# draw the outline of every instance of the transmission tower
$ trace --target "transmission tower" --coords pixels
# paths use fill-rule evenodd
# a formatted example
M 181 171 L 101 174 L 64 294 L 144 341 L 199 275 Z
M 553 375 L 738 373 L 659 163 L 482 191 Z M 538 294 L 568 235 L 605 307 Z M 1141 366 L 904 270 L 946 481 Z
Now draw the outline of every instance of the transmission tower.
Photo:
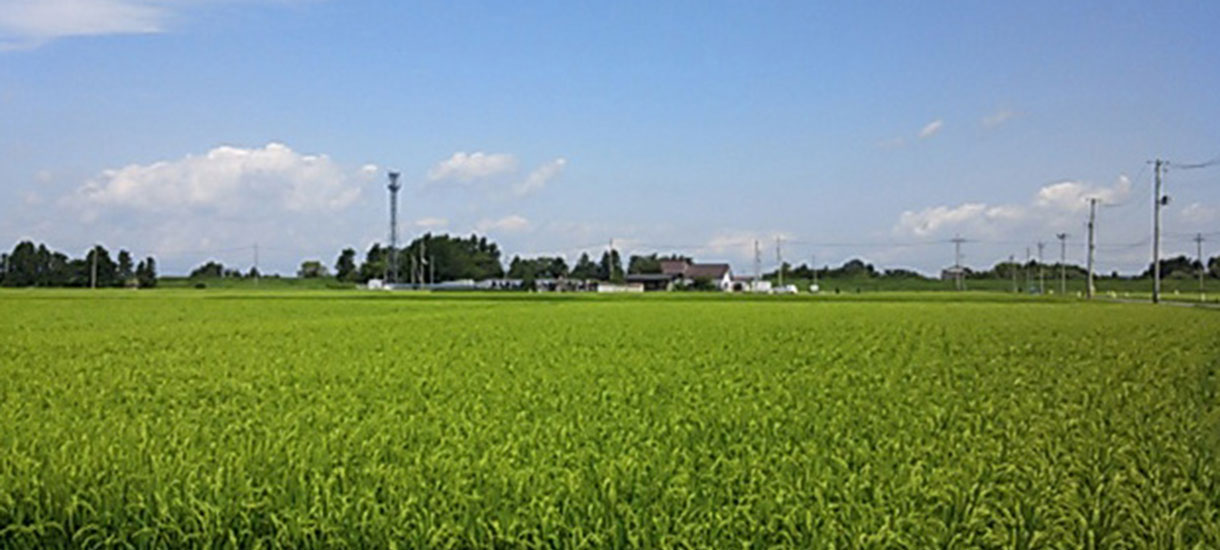
M 390 245 L 388 267 L 388 272 L 386 276 L 386 283 L 392 283 L 396 282 L 398 274 L 397 241 L 398 236 L 397 215 L 397 195 L 401 187 L 398 181 L 401 173 L 395 172 L 388 172 L 389 181 L 388 188 L 390 195 L 390 231 L 389 235 Z
M 951 241 L 955 246 L 955 262 L 954 266 L 955 276 L 955 286 L 956 290 L 960 291 L 964 289 L 963 276 L 963 270 L 961 262 L 961 244 L 965 242 L 965 239 L 961 238 L 960 235 L 956 235 Z

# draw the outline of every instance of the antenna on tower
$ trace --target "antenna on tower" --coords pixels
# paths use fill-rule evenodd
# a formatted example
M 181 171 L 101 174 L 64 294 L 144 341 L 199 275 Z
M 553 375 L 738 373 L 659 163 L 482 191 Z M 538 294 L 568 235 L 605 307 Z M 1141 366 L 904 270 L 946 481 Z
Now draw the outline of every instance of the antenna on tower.
M 400 174 L 399 172 L 388 172 L 388 176 L 389 180 L 388 189 L 390 193 L 390 234 L 389 232 L 390 246 L 388 268 L 386 279 L 387 284 L 396 282 L 398 273 L 397 266 L 397 195 L 401 187 L 398 181 Z

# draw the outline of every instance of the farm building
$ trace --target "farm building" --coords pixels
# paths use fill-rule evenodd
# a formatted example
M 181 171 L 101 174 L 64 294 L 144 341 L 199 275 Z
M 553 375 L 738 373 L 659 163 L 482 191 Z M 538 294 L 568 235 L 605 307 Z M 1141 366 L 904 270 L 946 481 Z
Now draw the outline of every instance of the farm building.
M 628 283 L 641 285 L 646 291 L 666 291 L 682 286 L 691 286 L 702 280 L 706 281 L 720 291 L 730 291 L 739 290 L 739 285 L 734 285 L 734 281 L 729 264 L 723 263 L 709 263 L 705 264 L 695 263 L 684 260 L 660 260 L 661 273 L 628 274 L 625 279 Z

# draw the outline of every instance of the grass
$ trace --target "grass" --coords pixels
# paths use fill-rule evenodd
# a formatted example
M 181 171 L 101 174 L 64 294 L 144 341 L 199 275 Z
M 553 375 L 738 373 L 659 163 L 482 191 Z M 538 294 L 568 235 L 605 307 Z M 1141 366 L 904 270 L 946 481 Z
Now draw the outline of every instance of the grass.
M 1026 548 L 1041 547 L 1208 548 L 1220 546 L 1219 412 L 1220 311 L 1124 304 L 1093 304 L 990 293 L 899 293 L 817 298 L 680 294 L 653 297 L 212 290 L 4 291 L 0 300 L 0 547 L 557 547 Z

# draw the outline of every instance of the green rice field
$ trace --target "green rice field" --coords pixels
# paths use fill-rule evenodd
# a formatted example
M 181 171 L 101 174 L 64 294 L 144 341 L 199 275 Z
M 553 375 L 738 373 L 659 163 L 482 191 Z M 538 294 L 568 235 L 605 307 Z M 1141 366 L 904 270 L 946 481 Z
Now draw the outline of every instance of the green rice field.
M 1220 310 L 1106 303 L 982 293 L 761 297 L 704 295 L 582 296 L 169 289 L 148 291 L 23 290 L 0 291 L 0 548 L 1220 548 Z

